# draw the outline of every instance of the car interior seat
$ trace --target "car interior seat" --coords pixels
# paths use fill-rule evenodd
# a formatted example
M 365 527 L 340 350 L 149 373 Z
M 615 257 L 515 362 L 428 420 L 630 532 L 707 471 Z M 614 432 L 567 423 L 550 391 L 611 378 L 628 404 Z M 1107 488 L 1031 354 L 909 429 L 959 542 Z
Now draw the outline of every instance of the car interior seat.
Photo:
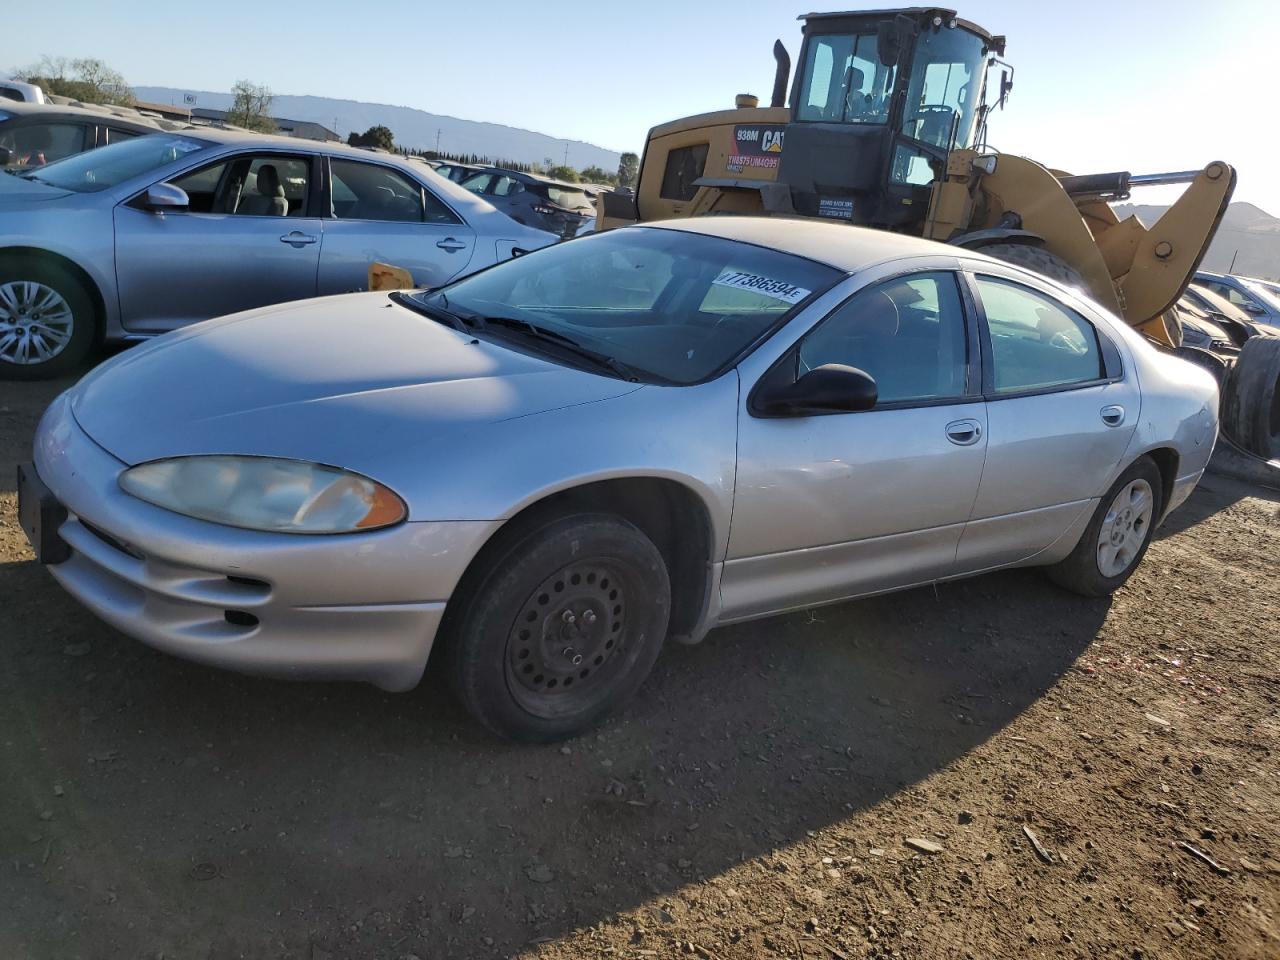
M 271 164 L 264 164 L 257 170 L 255 191 L 243 193 L 235 212 L 242 215 L 259 216 L 287 216 L 289 211 L 288 202 L 284 189 L 275 166 Z

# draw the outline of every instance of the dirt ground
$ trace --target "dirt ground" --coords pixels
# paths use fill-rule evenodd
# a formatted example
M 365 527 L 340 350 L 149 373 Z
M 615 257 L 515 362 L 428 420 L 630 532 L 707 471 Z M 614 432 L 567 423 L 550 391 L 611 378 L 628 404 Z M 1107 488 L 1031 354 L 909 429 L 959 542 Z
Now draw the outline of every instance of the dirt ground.
M 64 384 L 0 384 L 0 958 L 214 958 L 673 957 L 728 958 L 1280 957 L 1280 495 L 1211 476 L 1165 526 L 1136 577 L 1111 601 L 1086 601 L 1057 590 L 1034 571 L 1012 572 L 718 630 L 700 647 L 669 647 L 639 697 L 600 731 L 561 747 L 499 744 L 469 723 L 431 675 L 417 691 L 393 696 L 359 685 L 292 684 L 238 676 L 170 659 L 120 635 L 77 606 L 33 560 L 15 520 L 13 461 L 27 456 L 37 415 Z

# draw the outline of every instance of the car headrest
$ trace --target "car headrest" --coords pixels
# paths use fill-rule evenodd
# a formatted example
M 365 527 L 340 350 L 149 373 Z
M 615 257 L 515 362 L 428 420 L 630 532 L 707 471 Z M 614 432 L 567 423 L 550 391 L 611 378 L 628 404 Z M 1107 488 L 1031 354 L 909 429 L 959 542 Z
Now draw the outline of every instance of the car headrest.
M 256 183 L 258 192 L 263 196 L 272 198 L 284 196 L 284 191 L 276 168 L 270 164 L 264 164 L 258 169 Z

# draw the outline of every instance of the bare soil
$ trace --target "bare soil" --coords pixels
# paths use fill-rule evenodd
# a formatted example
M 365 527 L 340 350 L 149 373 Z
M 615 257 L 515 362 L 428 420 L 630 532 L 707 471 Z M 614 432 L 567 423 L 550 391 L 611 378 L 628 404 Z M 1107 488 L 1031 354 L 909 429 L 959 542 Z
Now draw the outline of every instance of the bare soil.
M 1211 476 L 1165 526 L 1136 577 L 1111 601 L 1086 601 L 1056 589 L 1034 571 L 1017 571 L 721 629 L 699 647 L 668 647 L 640 696 L 602 729 L 565 746 L 527 747 L 495 742 L 466 720 L 431 673 L 418 691 L 393 696 L 359 685 L 282 683 L 219 672 L 157 654 L 96 621 L 35 564 L 15 519 L 13 462 L 26 457 L 38 413 L 64 384 L 0 384 L 0 958 L 179 958 L 696 957 L 707 958 L 1280 957 L 1280 503 L 1276 494 Z

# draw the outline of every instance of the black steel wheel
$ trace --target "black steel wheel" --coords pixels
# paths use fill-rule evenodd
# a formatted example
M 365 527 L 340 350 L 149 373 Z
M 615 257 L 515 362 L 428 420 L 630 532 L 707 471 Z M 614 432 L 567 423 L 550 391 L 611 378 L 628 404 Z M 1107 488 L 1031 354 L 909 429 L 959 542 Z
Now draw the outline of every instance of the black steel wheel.
M 456 601 L 451 601 L 443 638 L 448 654 L 450 679 L 456 695 L 475 718 L 499 735 L 524 741 L 550 741 L 572 736 L 594 725 L 634 693 L 649 672 L 665 638 L 670 605 L 670 585 L 660 552 L 638 528 L 615 516 L 580 513 L 512 532 L 495 553 L 487 553 L 479 562 L 493 561 L 465 582 Z

